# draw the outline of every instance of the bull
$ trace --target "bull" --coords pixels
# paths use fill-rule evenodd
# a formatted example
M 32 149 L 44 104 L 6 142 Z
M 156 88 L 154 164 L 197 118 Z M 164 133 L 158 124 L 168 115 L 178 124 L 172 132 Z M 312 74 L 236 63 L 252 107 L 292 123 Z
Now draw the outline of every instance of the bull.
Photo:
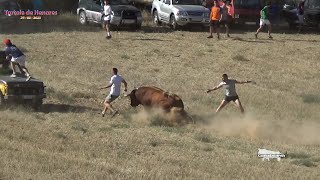
M 176 120 L 181 123 L 181 119 L 188 122 L 189 121 L 193 119 L 188 115 L 184 109 L 184 104 L 182 100 L 178 95 L 174 94 L 170 94 L 157 87 L 140 87 L 133 90 L 132 90 L 130 94 L 126 95 L 126 96 L 130 97 L 131 103 L 129 104 L 133 107 L 136 107 L 140 105 L 140 103 L 143 107 L 148 108 L 159 108 L 163 110 L 164 112 L 168 113 L 172 113 L 176 116 Z

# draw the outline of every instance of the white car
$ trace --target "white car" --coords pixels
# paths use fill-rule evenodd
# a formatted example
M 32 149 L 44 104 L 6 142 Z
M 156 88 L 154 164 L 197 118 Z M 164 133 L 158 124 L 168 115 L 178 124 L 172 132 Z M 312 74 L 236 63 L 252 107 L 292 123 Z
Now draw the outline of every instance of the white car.
M 210 10 L 204 7 L 201 0 L 154 0 L 152 4 L 151 13 L 153 16 L 153 22 L 158 25 L 161 25 L 161 23 L 169 23 L 172 29 L 176 29 L 180 26 L 184 26 L 189 24 L 193 24 L 204 27 L 209 26 L 210 20 Z

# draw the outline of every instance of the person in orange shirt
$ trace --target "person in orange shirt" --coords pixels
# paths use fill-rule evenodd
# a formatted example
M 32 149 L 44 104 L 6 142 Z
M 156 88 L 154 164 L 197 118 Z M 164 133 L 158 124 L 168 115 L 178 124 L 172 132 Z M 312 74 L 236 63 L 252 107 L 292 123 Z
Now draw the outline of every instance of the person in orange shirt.
M 217 1 L 214 1 L 214 6 L 212 8 L 210 18 L 211 16 L 210 23 L 210 36 L 206 37 L 209 38 L 213 38 L 213 28 L 216 28 L 217 38 L 220 39 L 220 26 L 219 28 L 220 24 L 221 14 L 221 9 L 218 4 Z

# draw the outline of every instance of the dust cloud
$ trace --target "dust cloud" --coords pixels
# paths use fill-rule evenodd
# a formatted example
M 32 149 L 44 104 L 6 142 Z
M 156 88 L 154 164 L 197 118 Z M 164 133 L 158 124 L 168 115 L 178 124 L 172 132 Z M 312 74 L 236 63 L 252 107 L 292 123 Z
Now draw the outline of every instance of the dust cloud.
M 283 142 L 289 143 L 304 144 L 320 144 L 320 123 L 311 122 L 307 121 L 298 123 L 293 121 L 279 121 L 259 119 L 253 114 L 249 113 L 243 116 L 223 118 L 215 118 L 211 120 L 209 118 L 209 128 L 222 135 L 229 136 L 239 136 L 246 137 L 252 139 L 262 139 Z

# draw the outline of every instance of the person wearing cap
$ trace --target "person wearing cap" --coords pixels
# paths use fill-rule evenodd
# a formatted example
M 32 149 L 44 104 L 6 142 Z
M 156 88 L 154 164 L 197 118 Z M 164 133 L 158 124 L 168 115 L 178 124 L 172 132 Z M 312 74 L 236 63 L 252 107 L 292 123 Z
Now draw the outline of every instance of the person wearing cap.
M 22 53 L 20 49 L 15 46 L 10 40 L 11 39 L 5 39 L 4 43 L 6 46 L 5 51 L 4 49 L 6 56 L 7 60 L 11 55 L 11 65 L 13 72 L 13 74 L 9 77 L 15 78 L 16 76 L 16 72 L 15 67 L 18 66 L 20 70 L 23 70 L 27 77 L 26 81 L 28 81 L 32 78 L 28 70 L 25 65 L 26 60 L 26 56 Z

